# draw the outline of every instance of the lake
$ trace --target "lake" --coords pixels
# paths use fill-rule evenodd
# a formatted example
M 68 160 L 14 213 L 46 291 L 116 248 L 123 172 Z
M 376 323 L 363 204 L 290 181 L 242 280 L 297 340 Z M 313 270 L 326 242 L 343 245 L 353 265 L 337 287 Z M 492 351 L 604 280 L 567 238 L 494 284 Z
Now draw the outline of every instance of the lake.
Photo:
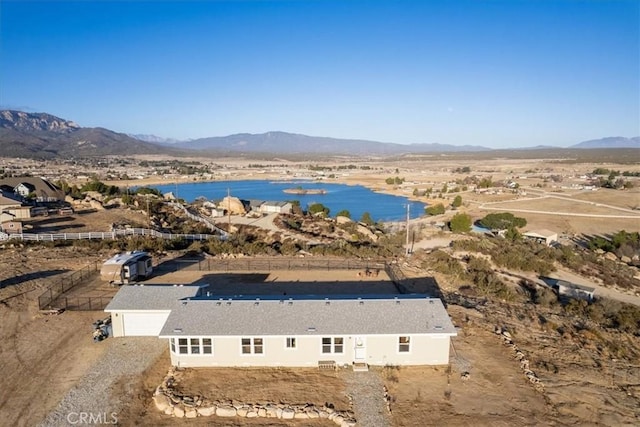
M 424 215 L 425 204 L 408 200 L 404 197 L 377 193 L 363 186 L 303 181 L 238 180 L 240 181 L 226 181 L 204 182 L 157 185 L 152 186 L 163 193 L 172 192 L 178 197 L 192 203 L 196 198 L 201 197 L 214 201 L 222 200 L 230 190 L 231 196 L 246 200 L 283 201 L 298 200 L 305 211 L 309 205 L 319 202 L 330 209 L 329 216 L 335 216 L 340 210 L 348 210 L 354 220 L 359 220 L 364 212 L 368 212 L 374 221 L 397 221 L 406 219 L 406 206 L 409 202 L 411 219 Z M 325 190 L 326 194 L 310 194 L 304 195 L 284 193 L 282 190 L 299 187 L 310 190 L 317 189 Z

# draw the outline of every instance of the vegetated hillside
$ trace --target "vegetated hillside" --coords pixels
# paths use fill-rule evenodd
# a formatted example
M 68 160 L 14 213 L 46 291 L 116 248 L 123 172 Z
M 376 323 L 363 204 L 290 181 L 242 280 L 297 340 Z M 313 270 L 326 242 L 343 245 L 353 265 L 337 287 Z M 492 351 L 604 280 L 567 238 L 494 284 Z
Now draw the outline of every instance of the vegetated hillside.
M 197 139 L 192 141 L 177 143 L 176 146 L 193 149 L 242 152 L 248 153 L 263 152 L 288 154 L 303 153 L 318 154 L 377 155 L 395 155 L 405 153 L 445 152 L 468 152 L 489 151 L 489 148 L 469 145 L 459 146 L 439 144 L 411 144 L 407 145 L 364 140 L 344 139 L 312 136 L 282 132 L 269 132 L 261 134 L 253 134 L 245 133 L 219 137 L 213 137 Z
M 43 113 L 28 113 L 17 111 L 5 110 L 0 112 L 0 156 L 14 157 L 49 158 L 66 156 L 71 157 L 86 157 L 103 155 L 144 154 L 155 154 L 167 152 L 166 148 L 132 138 L 124 134 L 115 132 L 102 128 L 83 128 L 73 122 Z
M 571 146 L 569 148 L 589 149 L 598 148 L 640 148 L 640 137 L 634 137 L 630 138 L 622 137 L 607 137 L 603 138 L 585 141 Z

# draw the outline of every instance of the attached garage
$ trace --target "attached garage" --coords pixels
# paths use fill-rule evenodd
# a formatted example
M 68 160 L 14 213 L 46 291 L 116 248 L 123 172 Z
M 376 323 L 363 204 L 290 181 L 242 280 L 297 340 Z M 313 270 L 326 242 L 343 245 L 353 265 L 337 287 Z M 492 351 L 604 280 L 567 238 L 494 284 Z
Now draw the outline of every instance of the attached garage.
M 166 285 L 124 285 L 104 310 L 111 314 L 113 336 L 117 337 L 134 336 L 158 336 L 170 314 L 171 310 L 183 302 L 200 294 L 202 287 L 198 286 Z
M 123 336 L 158 336 L 170 313 L 170 311 L 165 311 L 163 312 L 148 312 L 142 313 L 128 312 L 124 312 L 119 315 L 122 316 Z

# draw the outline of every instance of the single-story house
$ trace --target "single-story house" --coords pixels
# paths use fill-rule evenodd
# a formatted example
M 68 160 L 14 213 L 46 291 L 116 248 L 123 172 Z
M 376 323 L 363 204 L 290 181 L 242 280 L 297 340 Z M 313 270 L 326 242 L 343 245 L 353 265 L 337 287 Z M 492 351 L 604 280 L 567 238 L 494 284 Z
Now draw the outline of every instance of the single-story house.
M 320 297 L 314 296 L 217 297 L 206 294 L 198 286 L 123 286 L 105 310 L 112 314 L 113 336 L 155 335 L 168 340 L 172 364 L 176 366 L 189 367 L 219 366 L 223 367 L 264 366 L 308 367 L 323 365 L 441 365 L 449 363 L 450 337 L 458 335 L 441 301 L 424 295 L 387 295 L 371 297 L 342 296 Z
M 291 213 L 292 208 L 292 204 L 290 202 L 280 201 L 266 201 L 259 206 L 259 211 L 265 213 L 283 213 L 287 214 Z
M 582 299 L 588 301 L 592 301 L 594 297 L 595 288 L 577 284 L 562 280 L 558 280 L 556 284 L 558 291 L 558 296 L 564 296 L 578 299 Z
M 534 230 L 523 233 L 524 238 L 533 240 L 546 245 L 549 246 L 558 241 L 558 233 L 549 230 L 543 229 L 538 230 Z

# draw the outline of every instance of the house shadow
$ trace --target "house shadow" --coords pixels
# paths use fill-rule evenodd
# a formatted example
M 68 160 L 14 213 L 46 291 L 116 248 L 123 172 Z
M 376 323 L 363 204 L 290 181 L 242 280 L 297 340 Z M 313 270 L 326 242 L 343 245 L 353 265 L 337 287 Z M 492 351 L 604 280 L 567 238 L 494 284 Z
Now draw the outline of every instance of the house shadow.
M 550 288 L 553 289 L 557 289 L 558 285 L 559 279 L 549 277 L 545 276 L 539 276 L 539 279 L 546 285 Z
M 196 285 L 208 285 L 204 291 L 213 296 L 225 297 L 258 296 L 284 297 L 297 295 L 314 296 L 368 296 L 398 294 L 398 289 L 391 280 L 369 281 L 324 281 L 320 279 L 316 281 L 307 280 L 293 281 L 278 281 L 277 277 L 267 280 L 271 275 L 267 273 L 216 273 L 206 275 L 191 284 Z
M 10 286 L 16 285 L 27 281 L 37 279 L 41 279 L 65 273 L 70 270 L 64 269 L 56 269 L 54 270 L 40 271 L 36 272 L 32 272 L 16 276 L 0 281 L 0 289 Z

